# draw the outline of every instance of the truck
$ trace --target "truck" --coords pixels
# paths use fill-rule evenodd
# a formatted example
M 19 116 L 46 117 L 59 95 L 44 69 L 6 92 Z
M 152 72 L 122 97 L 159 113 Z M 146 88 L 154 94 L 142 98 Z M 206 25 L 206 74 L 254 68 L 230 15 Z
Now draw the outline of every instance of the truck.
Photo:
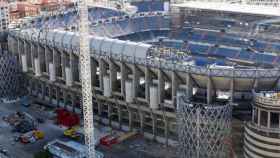
M 86 146 L 77 142 L 73 141 L 64 141 L 56 139 L 50 142 L 46 145 L 45 144 L 44 149 L 50 152 L 53 157 L 58 158 L 86 158 Z M 99 151 L 95 150 L 95 158 L 104 158 L 104 154 Z

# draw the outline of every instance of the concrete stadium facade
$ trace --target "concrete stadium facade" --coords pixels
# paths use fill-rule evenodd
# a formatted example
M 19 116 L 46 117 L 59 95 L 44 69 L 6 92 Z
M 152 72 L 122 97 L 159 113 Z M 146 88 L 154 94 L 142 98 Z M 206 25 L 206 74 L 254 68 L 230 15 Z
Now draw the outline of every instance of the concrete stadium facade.
M 244 69 L 228 68 L 213 68 L 181 64 L 170 61 L 153 58 L 148 58 L 148 54 L 154 52 L 152 45 L 93 36 L 91 37 L 92 71 L 92 82 L 95 88 L 94 103 L 95 119 L 111 126 L 125 130 L 130 130 L 137 129 L 143 132 L 146 136 L 167 144 L 173 144 L 176 139 L 176 97 L 178 91 L 184 91 L 187 97 L 191 98 L 194 93 L 194 88 L 202 90 L 206 93 L 205 99 L 207 104 L 212 104 L 215 100 L 215 91 L 228 91 L 230 95 L 230 102 L 234 102 L 240 98 L 244 94 L 251 96 L 251 89 L 262 90 L 270 90 L 279 87 L 280 69 L 276 68 L 269 69 L 253 68 Z M 81 85 L 79 80 L 78 45 L 78 35 L 70 32 L 57 30 L 41 31 L 38 29 L 29 29 L 20 31 L 13 31 L 9 34 L 8 41 L 9 52 L 17 56 L 17 58 L 26 77 L 25 84 L 30 94 L 34 95 L 38 101 L 58 107 L 61 106 L 78 113 L 82 113 L 80 100 L 81 94 Z M 166 82 L 171 84 L 170 88 L 165 89 Z M 145 93 L 140 95 L 141 85 Z M 166 97 L 166 93 L 170 93 L 172 97 Z

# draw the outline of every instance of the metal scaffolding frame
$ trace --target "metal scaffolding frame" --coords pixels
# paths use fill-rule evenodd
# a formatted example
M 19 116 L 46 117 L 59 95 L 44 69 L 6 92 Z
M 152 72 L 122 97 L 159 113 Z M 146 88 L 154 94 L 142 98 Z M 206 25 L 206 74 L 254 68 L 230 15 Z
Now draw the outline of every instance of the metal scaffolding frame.
M 16 58 L 10 54 L 1 52 L 0 55 L 0 98 L 11 100 L 9 99 L 14 99 L 17 97 L 19 88 L 19 69 Z
M 229 157 L 229 148 L 227 148 L 226 141 L 230 136 L 231 128 L 231 121 L 232 107 L 229 105 L 207 105 L 199 103 L 195 103 L 188 101 L 184 96 L 178 97 L 177 122 L 178 140 L 179 144 L 178 151 L 178 158 L 224 158 Z

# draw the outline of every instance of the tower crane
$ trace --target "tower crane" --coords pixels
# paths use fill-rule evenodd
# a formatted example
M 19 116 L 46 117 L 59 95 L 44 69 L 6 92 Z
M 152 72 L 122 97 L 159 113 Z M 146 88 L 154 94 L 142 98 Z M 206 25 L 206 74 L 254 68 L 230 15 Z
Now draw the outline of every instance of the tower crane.
M 79 54 L 80 70 L 81 74 L 82 92 L 82 98 L 84 126 L 85 144 L 87 147 L 87 158 L 95 158 L 95 150 L 94 129 L 93 118 L 92 97 L 92 92 L 93 94 L 92 88 L 91 71 L 90 62 L 89 31 L 88 8 L 86 0 L 79 0 L 78 4 L 79 18 L 79 32 L 80 50 Z

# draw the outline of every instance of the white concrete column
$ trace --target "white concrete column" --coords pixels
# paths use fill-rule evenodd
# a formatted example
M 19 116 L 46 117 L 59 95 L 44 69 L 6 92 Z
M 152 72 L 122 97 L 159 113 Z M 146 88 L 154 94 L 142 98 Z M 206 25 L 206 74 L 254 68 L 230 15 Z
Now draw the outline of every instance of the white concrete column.
M 22 50 L 22 45 L 20 40 L 18 38 L 17 43 L 17 48 L 18 60 L 20 61 L 18 61 L 20 65 L 22 65 L 21 56 L 23 52 L 24 51 L 20 51 L 21 48 Z
M 46 66 L 45 64 L 46 68 L 46 72 L 49 73 L 49 56 L 51 53 L 45 44 L 44 50 L 45 54 L 44 58 L 45 62 Z
M 110 80 L 109 75 L 108 77 L 107 75 L 103 77 L 103 85 L 104 83 L 103 88 L 104 88 L 103 91 L 105 93 L 103 93 L 105 97 L 111 97 L 112 93 L 112 89 L 110 84 Z
M 54 64 L 50 62 L 48 66 L 49 68 L 48 67 L 49 71 L 49 80 L 53 82 L 56 80 L 56 72 Z
M 144 114 L 141 112 L 139 112 L 140 124 L 140 132 L 143 133 L 144 129 Z
M 17 39 L 17 54 L 20 55 L 22 53 L 20 53 L 22 50 L 21 51 L 22 47 L 20 39 Z
M 132 103 L 133 101 L 133 97 L 132 93 L 133 89 L 133 81 L 129 80 L 126 80 L 125 83 L 125 99 L 127 103 Z
M 22 55 L 25 55 L 26 61 L 27 64 L 27 57 L 28 55 L 27 52 L 28 54 L 27 49 L 27 43 L 24 39 L 23 44 L 23 51 Z M 27 67 L 28 69 L 28 66 Z
M 125 84 L 128 77 L 127 71 L 127 67 L 126 67 L 125 63 L 121 63 L 121 93 L 124 97 L 126 95 L 125 91 L 126 92 Z
M 55 49 L 53 47 L 52 52 L 52 57 L 53 55 L 52 60 L 54 61 L 52 61 L 54 73 L 55 78 L 56 80 L 57 74 L 57 63 L 58 65 L 57 60 L 57 53 Z
M 171 80 L 172 84 L 172 102 L 175 107 L 176 104 L 176 98 L 178 87 L 178 78 L 176 72 L 173 71 L 172 74 L 172 82 Z
M 133 92 L 132 95 L 133 93 L 133 98 L 136 98 L 137 97 L 137 93 L 139 85 L 139 71 L 136 65 L 134 63 L 133 68 L 133 77 L 132 75 L 133 81 Z
M 151 77 L 151 73 L 148 67 L 146 67 L 145 70 L 145 98 L 149 103 L 150 99 L 150 86 L 152 81 L 150 80 L 152 80 Z
M 158 109 L 159 107 L 159 98 L 158 100 L 159 96 L 159 94 L 158 90 L 159 92 L 158 84 L 154 84 L 152 85 L 151 85 L 149 89 L 150 89 L 150 108 L 153 109 Z
M 73 84 L 73 76 L 72 69 L 69 67 L 65 67 L 65 75 L 66 85 L 68 86 L 72 86 Z
M 105 64 L 103 60 L 104 59 L 99 59 L 98 63 L 99 61 L 99 80 L 100 84 L 99 82 L 100 88 L 102 91 L 104 89 L 103 85 L 104 87 L 103 81 L 103 77 L 105 74 Z
M 109 63 L 109 71 L 110 71 L 109 75 L 110 79 L 111 91 L 113 92 L 115 89 L 116 88 L 117 76 L 116 66 L 113 62 L 113 61 L 110 60 Z
M 72 79 L 74 83 L 74 56 L 73 52 L 70 52 L 69 57 L 69 66 L 71 70 L 72 74 Z
M 35 66 L 34 61 L 34 57 L 35 51 L 34 53 L 35 49 L 34 46 L 31 42 L 30 45 L 30 47 L 31 51 L 30 49 L 31 59 L 31 66 L 34 73 L 34 66 L 35 68 L 34 64 Z
M 39 57 L 35 58 L 34 57 L 34 62 L 35 68 L 34 66 L 35 72 L 35 76 L 39 77 L 39 76 L 43 75 L 41 73 L 40 62 L 38 58 Z
M 164 79 L 164 75 L 162 70 L 158 70 L 158 102 L 160 105 L 163 101 L 164 97 L 164 85 L 165 87 Z
M 65 81 L 66 79 L 66 55 L 64 51 L 61 51 L 60 56 L 61 54 L 60 58 L 61 56 L 61 63 L 62 73 L 62 77 Z
M 22 54 L 21 57 L 22 66 L 22 70 L 23 72 L 27 72 L 28 71 L 27 60 L 26 54 Z
M 42 69 L 41 64 L 42 60 L 41 62 L 42 52 L 43 54 L 41 46 L 40 47 L 39 43 L 37 43 L 37 58 L 39 65 L 39 69 L 42 74 Z M 35 64 L 35 61 L 34 62 Z M 36 71 L 36 70 L 35 69 L 35 71 Z

